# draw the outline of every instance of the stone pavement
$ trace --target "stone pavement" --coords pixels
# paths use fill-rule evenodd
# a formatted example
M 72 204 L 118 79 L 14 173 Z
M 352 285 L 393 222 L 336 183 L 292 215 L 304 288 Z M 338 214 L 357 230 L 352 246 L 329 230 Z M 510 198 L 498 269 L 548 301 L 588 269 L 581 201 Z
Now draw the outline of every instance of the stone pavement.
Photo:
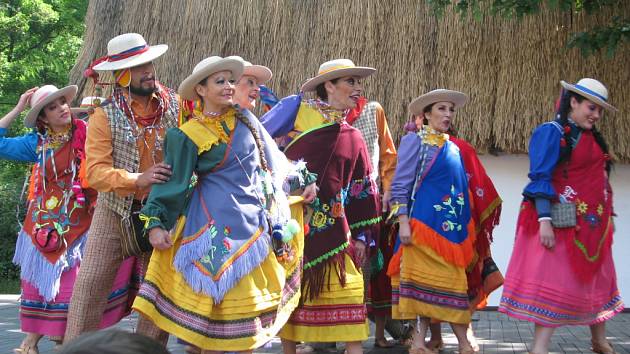
M 522 353 L 527 352 L 527 346 L 531 343 L 533 332 L 533 327 L 530 323 L 514 320 L 494 311 L 482 311 L 474 315 L 473 327 L 480 344 L 480 353 Z M 23 336 L 19 329 L 17 295 L 0 295 L 0 354 L 12 353 L 12 349 L 18 347 Z M 561 328 L 555 331 L 550 350 L 555 353 L 590 353 L 590 333 L 588 327 L 583 326 Z M 623 313 L 609 321 L 607 327 L 607 336 L 619 354 L 630 354 L 630 313 Z M 364 344 L 365 354 L 404 354 L 408 351 L 401 347 L 397 347 L 390 349 L 376 349 L 372 347 L 374 338 L 370 337 Z M 446 346 L 443 353 L 454 353 L 457 349 L 456 340 L 448 326 L 443 325 L 444 339 Z M 279 338 L 275 340 L 267 347 L 256 350 L 255 353 L 281 353 Z M 121 322 L 117 327 L 132 331 L 136 322 L 136 316 L 131 316 Z M 40 343 L 40 354 L 52 354 L 53 343 L 44 338 Z M 183 348 L 172 337 L 168 347 L 173 354 L 179 354 L 184 353 Z M 340 345 L 338 353 L 344 353 Z

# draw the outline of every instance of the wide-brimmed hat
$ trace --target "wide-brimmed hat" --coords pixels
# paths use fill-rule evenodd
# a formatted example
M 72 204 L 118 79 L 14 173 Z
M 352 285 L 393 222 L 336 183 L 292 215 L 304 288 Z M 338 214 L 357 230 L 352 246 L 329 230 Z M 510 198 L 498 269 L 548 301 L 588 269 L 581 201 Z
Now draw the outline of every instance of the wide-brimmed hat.
M 316 76 L 309 79 L 302 85 L 301 90 L 305 92 L 310 91 L 314 91 L 318 85 L 327 81 L 347 76 L 356 76 L 361 78 L 369 76 L 376 72 L 376 69 L 369 67 L 357 67 L 350 59 L 337 59 L 328 61 L 320 65 L 318 73 Z
M 191 75 L 188 76 L 180 85 L 178 91 L 181 98 L 189 100 L 195 100 L 199 99 L 194 87 L 201 81 L 214 73 L 221 71 L 228 71 L 232 72 L 233 78 L 236 82 L 241 77 L 244 69 L 244 65 L 242 60 L 231 58 L 223 58 L 219 56 L 212 56 L 204 59 L 195 66 Z
M 88 96 L 83 98 L 81 102 L 79 107 L 71 107 L 71 111 L 76 114 L 82 113 L 86 113 L 90 110 L 100 106 L 101 103 L 105 101 L 105 98 L 96 96 Z
M 168 46 L 164 44 L 149 46 L 141 35 L 136 33 L 126 33 L 113 38 L 108 42 L 107 51 L 107 57 L 102 58 L 101 62 L 93 66 L 93 69 L 99 71 L 108 71 L 129 68 L 141 65 L 150 62 L 164 54 L 168 50 Z
M 24 120 L 24 124 L 27 128 L 31 128 L 35 127 L 37 118 L 38 118 L 39 114 L 44 107 L 55 100 L 60 97 L 65 97 L 68 104 L 73 100 L 77 92 L 78 88 L 76 85 L 67 86 L 60 89 L 53 85 L 44 85 L 33 93 L 30 99 L 31 110 L 27 114 Z
M 408 107 L 409 110 L 412 115 L 417 116 L 421 115 L 426 107 L 437 102 L 449 102 L 453 103 L 455 108 L 458 108 L 464 105 L 468 100 L 468 96 L 462 92 L 444 89 L 436 89 L 420 96 L 411 101 Z
M 608 103 L 608 90 L 602 83 L 597 80 L 590 78 L 583 78 L 575 84 L 571 84 L 561 80 L 560 83 L 564 89 L 574 92 L 601 106 L 606 109 L 616 112 L 618 109 Z
M 225 59 L 235 59 L 243 61 L 244 68 L 242 76 L 252 76 L 256 78 L 259 85 L 264 84 L 269 81 L 272 77 L 272 71 L 268 67 L 260 65 L 254 65 L 250 62 L 245 60 L 239 56 L 229 56 Z

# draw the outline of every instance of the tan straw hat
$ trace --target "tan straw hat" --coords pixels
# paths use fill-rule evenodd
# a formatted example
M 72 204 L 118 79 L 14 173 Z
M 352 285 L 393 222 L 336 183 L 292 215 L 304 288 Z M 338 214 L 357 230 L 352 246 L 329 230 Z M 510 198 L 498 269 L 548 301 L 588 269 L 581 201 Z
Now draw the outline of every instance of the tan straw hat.
M 468 100 L 468 96 L 461 92 L 443 89 L 436 89 L 420 96 L 411 101 L 408 107 L 409 110 L 412 115 L 417 116 L 421 115 L 426 107 L 437 102 L 450 102 L 454 104 L 455 108 L 458 108 L 464 105 Z
M 616 112 L 619 110 L 608 103 L 608 91 L 604 85 L 597 80 L 589 78 L 583 78 L 575 84 L 571 84 L 561 80 L 560 83 L 564 89 L 574 92 L 601 106 L 606 109 Z
M 31 110 L 27 114 L 24 120 L 24 124 L 27 128 L 31 128 L 35 127 L 37 119 L 41 110 L 47 105 L 60 97 L 65 97 L 68 104 L 73 100 L 77 92 L 78 88 L 76 85 L 67 86 L 60 89 L 53 85 L 44 85 L 34 92 L 30 99 Z
M 370 67 L 357 67 L 350 59 L 336 59 L 334 60 L 328 61 L 320 65 L 318 73 L 315 77 L 309 79 L 302 85 L 301 90 L 305 92 L 310 91 L 314 91 L 318 85 L 327 81 L 347 76 L 354 76 L 362 78 L 372 75 L 377 70 Z
M 264 84 L 269 81 L 272 77 L 272 71 L 268 67 L 260 65 L 253 65 L 250 61 L 245 61 L 242 57 L 238 56 L 229 56 L 225 59 L 235 59 L 239 60 L 243 62 L 244 68 L 242 76 L 252 76 L 256 78 L 259 85 Z
M 178 92 L 183 99 L 191 100 L 195 100 L 199 99 L 197 92 L 195 90 L 195 86 L 201 81 L 214 73 L 221 71 L 232 71 L 233 79 L 237 81 L 242 75 L 244 67 L 242 60 L 231 58 L 223 58 L 219 56 L 212 56 L 204 59 L 195 66 L 191 75 L 188 76 L 179 86 Z
M 94 65 L 93 69 L 99 71 L 108 71 L 129 68 L 141 65 L 152 61 L 164 54 L 168 50 L 168 46 L 164 44 L 149 46 L 141 35 L 136 33 L 126 33 L 112 38 L 108 43 L 107 49 L 108 53 L 104 60 L 98 64 Z

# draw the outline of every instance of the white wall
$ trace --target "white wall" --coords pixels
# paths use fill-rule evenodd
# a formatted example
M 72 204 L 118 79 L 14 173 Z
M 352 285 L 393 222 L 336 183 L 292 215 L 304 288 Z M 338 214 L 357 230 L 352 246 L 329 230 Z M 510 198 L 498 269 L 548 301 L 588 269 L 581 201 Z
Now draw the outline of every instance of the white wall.
M 529 164 L 527 155 L 511 155 L 497 156 L 485 155 L 480 157 L 485 168 L 492 179 L 503 201 L 503 205 L 500 225 L 495 229 L 492 247 L 493 257 L 500 269 L 505 274 L 513 246 L 517 216 L 522 197 L 521 193 L 528 180 L 527 176 Z M 630 165 L 616 164 L 611 179 L 614 195 L 614 205 L 615 211 L 618 216 L 615 220 L 616 232 L 614 236 L 613 253 L 617 272 L 618 284 L 622 297 L 625 296 L 626 304 L 630 303 Z M 490 296 L 489 306 L 498 306 L 502 288 L 499 288 Z

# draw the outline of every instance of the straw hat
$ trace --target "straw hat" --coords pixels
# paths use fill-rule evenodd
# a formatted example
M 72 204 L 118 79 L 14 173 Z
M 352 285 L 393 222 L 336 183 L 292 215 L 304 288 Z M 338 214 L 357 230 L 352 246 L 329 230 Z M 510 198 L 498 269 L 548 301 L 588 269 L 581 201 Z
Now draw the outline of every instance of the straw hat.
M 310 91 L 314 91 L 318 85 L 327 81 L 347 76 L 356 76 L 361 78 L 369 76 L 376 72 L 376 69 L 369 67 L 357 67 L 350 59 L 337 59 L 328 61 L 320 65 L 318 73 L 315 77 L 309 79 L 302 85 L 301 90 L 305 92 Z
M 217 56 L 212 56 L 204 59 L 195 66 L 191 75 L 188 76 L 180 85 L 178 91 L 181 98 L 189 100 L 195 100 L 199 99 L 194 87 L 201 81 L 214 73 L 221 71 L 231 71 L 234 80 L 238 80 L 242 75 L 244 68 L 243 61 L 232 58 L 224 58 Z
M 606 109 L 616 112 L 619 110 L 608 103 L 608 92 L 605 86 L 597 80 L 589 78 L 583 78 L 575 84 L 571 84 L 561 80 L 560 83 L 564 89 L 574 92 L 601 106 Z
M 90 110 L 100 106 L 100 104 L 106 100 L 105 98 L 96 96 L 88 96 L 83 98 L 81 102 L 79 107 L 72 107 L 71 109 L 72 113 L 77 114 L 82 113 L 86 113 Z
M 98 64 L 94 65 L 93 69 L 99 71 L 108 71 L 129 68 L 141 65 L 150 62 L 164 54 L 168 50 L 168 46 L 164 44 L 149 46 L 141 35 L 136 33 L 126 33 L 112 38 L 108 43 L 107 49 L 108 53 L 104 60 Z
M 244 66 L 243 75 L 241 76 L 252 76 L 256 78 L 259 85 L 264 84 L 269 81 L 272 77 L 272 71 L 268 67 L 260 65 L 253 65 L 250 61 L 245 61 L 242 57 L 238 56 L 229 56 L 225 59 L 236 59 L 242 61 Z
M 27 128 L 31 128 L 35 127 L 37 119 L 41 110 L 47 105 L 60 97 L 65 97 L 68 104 L 72 101 L 76 94 L 78 89 L 76 85 L 67 86 L 60 89 L 53 85 L 44 85 L 34 92 L 30 99 L 31 110 L 27 114 L 24 120 L 24 124 Z
M 468 100 L 468 96 L 461 92 L 443 89 L 436 89 L 420 96 L 416 98 L 409 104 L 408 108 L 411 114 L 415 116 L 421 115 L 426 107 L 437 102 L 450 102 L 454 104 L 455 108 L 458 108 L 464 105 Z

